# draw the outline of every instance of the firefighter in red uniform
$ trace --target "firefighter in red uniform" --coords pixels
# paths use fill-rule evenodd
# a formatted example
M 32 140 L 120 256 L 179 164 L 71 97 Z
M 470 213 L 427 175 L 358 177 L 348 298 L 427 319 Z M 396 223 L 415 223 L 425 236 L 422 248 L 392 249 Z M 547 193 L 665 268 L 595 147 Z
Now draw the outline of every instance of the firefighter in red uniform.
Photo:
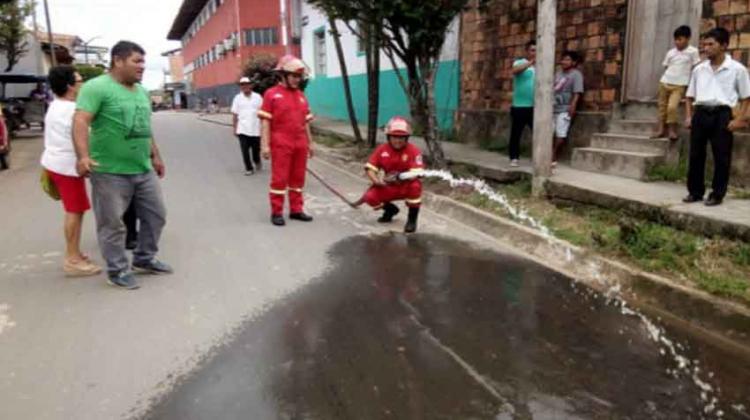
M 383 209 L 383 213 L 377 222 L 384 223 L 390 223 L 399 212 L 399 208 L 391 202 L 404 199 L 409 210 L 407 222 L 404 229 L 405 233 L 412 233 L 416 231 L 419 212 L 421 203 L 422 185 L 420 178 L 424 169 L 422 154 L 418 147 L 408 142 L 411 131 L 411 125 L 403 118 L 398 116 L 391 119 L 386 126 L 387 143 L 378 147 L 370 157 L 366 166 L 366 174 L 373 184 L 358 201 L 353 204 L 357 207 L 365 202 L 376 210 Z
M 280 78 L 279 84 L 267 90 L 264 95 L 262 107 L 258 114 L 262 122 L 261 145 L 261 153 L 265 160 L 271 157 L 271 167 L 272 171 L 270 187 L 271 223 L 277 226 L 286 225 L 283 213 L 285 197 L 288 193 L 290 212 L 288 218 L 308 222 L 314 219 L 303 211 L 303 192 L 308 157 L 312 156 L 311 139 L 308 123 L 313 119 L 307 100 L 299 87 L 306 74 L 306 65 L 299 59 L 292 56 L 285 56 L 280 59 L 276 69 Z

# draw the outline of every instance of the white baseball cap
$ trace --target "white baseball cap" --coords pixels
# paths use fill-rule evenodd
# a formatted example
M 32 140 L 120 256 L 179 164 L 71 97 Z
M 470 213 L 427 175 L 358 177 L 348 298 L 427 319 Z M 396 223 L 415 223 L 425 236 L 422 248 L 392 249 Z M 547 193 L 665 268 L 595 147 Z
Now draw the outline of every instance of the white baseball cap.
M 239 84 L 250 84 L 251 82 L 249 78 L 247 77 L 243 77 L 239 80 Z

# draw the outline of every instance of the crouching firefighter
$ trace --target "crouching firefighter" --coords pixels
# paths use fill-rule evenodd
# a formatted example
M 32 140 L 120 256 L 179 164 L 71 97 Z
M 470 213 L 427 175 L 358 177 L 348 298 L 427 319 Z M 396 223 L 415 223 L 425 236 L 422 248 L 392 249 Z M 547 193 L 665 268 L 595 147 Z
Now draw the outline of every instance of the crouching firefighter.
M 422 188 L 422 183 L 419 177 L 423 174 L 424 166 L 421 152 L 418 147 L 408 142 L 412 131 L 409 123 L 403 117 L 392 117 L 386 126 L 387 143 L 378 147 L 370 157 L 366 166 L 366 174 L 373 184 L 353 206 L 357 206 L 366 203 L 376 210 L 383 210 L 382 216 L 377 221 L 381 223 L 390 223 L 399 212 L 399 208 L 392 203 L 397 200 L 404 200 L 408 209 L 408 218 L 404 229 L 405 233 L 412 233 L 416 231 L 421 202 Z
M 262 122 L 261 143 L 261 154 L 264 159 L 271 159 L 271 178 L 269 195 L 271 207 L 271 223 L 277 226 L 286 225 L 283 214 L 285 198 L 288 196 L 290 210 L 288 218 L 309 223 L 313 218 L 304 212 L 303 190 L 308 158 L 312 156 L 309 122 L 313 119 L 308 103 L 300 87 L 306 75 L 306 65 L 298 58 L 288 55 L 280 59 L 276 69 L 280 79 L 279 84 L 267 90 L 264 95 L 262 107 L 258 114 Z

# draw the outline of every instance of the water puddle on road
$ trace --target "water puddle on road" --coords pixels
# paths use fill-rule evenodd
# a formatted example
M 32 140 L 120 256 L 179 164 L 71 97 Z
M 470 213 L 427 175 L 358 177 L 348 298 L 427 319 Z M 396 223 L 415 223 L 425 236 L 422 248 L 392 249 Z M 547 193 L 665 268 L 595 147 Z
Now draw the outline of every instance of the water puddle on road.
M 665 330 L 628 313 L 620 305 L 552 271 L 525 260 L 480 249 L 466 243 L 434 236 L 393 234 L 382 236 L 357 236 L 341 242 L 330 251 L 333 266 L 325 276 L 285 298 L 238 330 L 237 335 L 153 406 L 145 418 L 160 419 L 520 419 L 578 418 L 651 419 L 748 418 L 745 407 L 750 407 L 750 361 L 692 337 L 689 331 Z M 668 337 L 679 358 L 665 350 L 664 341 L 654 339 L 655 329 L 660 337 Z M 679 365 L 685 361 L 695 368 L 686 373 Z M 716 402 L 709 414 L 704 410 L 714 397 Z

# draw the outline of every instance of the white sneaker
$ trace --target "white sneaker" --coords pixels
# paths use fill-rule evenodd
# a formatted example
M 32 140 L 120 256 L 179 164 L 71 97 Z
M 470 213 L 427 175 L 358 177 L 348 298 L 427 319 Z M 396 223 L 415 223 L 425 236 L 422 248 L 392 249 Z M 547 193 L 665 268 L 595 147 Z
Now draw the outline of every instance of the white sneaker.
M 510 166 L 513 167 L 519 167 L 519 161 L 517 159 L 513 159 L 512 161 L 511 159 Z

